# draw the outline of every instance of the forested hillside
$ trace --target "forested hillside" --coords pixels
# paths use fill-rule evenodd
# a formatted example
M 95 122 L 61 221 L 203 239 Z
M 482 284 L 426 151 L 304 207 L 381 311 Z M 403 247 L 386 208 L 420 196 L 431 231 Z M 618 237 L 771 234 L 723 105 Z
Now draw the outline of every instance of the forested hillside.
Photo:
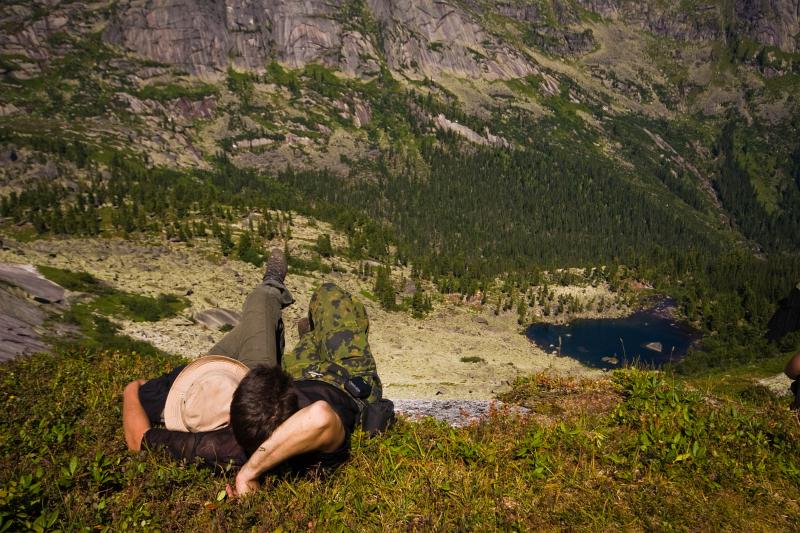
M 0 175 L 0 210 L 4 234 L 22 240 L 61 235 L 109 236 L 146 234 L 189 243 L 197 236 L 217 238 L 221 252 L 260 262 L 259 241 L 291 232 L 285 220 L 270 219 L 268 208 L 300 212 L 331 221 L 348 235 L 351 257 L 408 266 L 442 290 L 471 295 L 501 279 L 502 294 L 511 302 L 538 284 L 541 272 L 573 267 L 594 270 L 615 284 L 642 284 L 678 299 L 682 313 L 707 333 L 715 333 L 686 363 L 686 369 L 765 357 L 778 349 L 760 340 L 775 304 L 800 278 L 800 153 L 799 149 L 797 3 L 789 0 L 756 6 L 746 2 L 631 3 L 625 2 L 429 2 L 425 0 L 284 4 L 267 1 L 230 4 L 225 12 L 192 1 L 185 6 L 165 0 L 152 3 L 5 3 L 1 12 L 6 30 L 0 39 L 3 166 Z M 243 228 L 235 221 L 247 216 L 251 224 Z

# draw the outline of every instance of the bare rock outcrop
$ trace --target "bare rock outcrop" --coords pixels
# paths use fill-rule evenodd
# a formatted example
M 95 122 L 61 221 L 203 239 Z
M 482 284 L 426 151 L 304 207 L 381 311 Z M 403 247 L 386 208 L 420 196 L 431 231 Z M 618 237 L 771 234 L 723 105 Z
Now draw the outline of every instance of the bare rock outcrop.
M 198 313 L 194 315 L 194 319 L 199 323 L 204 325 L 210 329 L 217 330 L 226 326 L 235 327 L 240 321 L 241 317 L 240 313 L 229 309 L 213 308 Z
M 421 76 L 436 76 L 443 72 L 461 76 L 490 79 L 520 77 L 534 72 L 534 67 L 523 56 L 488 33 L 458 4 L 431 0 L 370 0 L 360 20 L 351 20 L 345 2 L 332 2 L 273 0 L 227 0 L 223 2 L 206 2 L 202 0 L 124 0 L 118 4 L 114 17 L 104 33 L 105 40 L 148 58 L 200 74 L 224 71 L 229 65 L 261 72 L 273 58 L 295 69 L 316 61 L 351 75 L 375 75 L 380 69 L 378 58 L 382 53 L 391 69 L 414 72 Z M 367 20 L 374 20 L 381 29 L 380 34 L 368 34 L 358 26 L 368 26 Z
M 800 32 L 800 0 L 736 0 L 735 5 L 735 28 L 753 40 L 762 44 L 774 46 L 788 52 L 796 52 L 800 49 L 797 37 Z
M 47 347 L 37 330 L 45 321 L 47 314 L 40 309 L 35 303 L 19 295 L 0 287 L 0 362 L 11 360 L 19 356 L 44 351 Z
M 263 70 L 272 56 L 291 67 L 299 67 L 315 61 L 331 66 L 338 66 L 338 54 L 342 47 L 342 25 L 336 20 L 337 8 L 333 3 L 308 1 L 296 2 L 285 0 L 227 0 L 223 2 L 208 2 L 201 0 L 130 0 L 120 3 L 118 10 L 104 34 L 106 40 L 132 50 L 150 59 L 177 66 L 196 73 L 204 73 L 224 70 L 229 65 L 256 70 Z
M 394 399 L 393 402 L 397 413 L 412 419 L 431 417 L 455 427 L 465 426 L 479 421 L 487 417 L 493 412 L 503 411 L 513 415 L 523 415 L 530 412 L 527 408 L 519 406 L 509 405 L 493 400 L 477 400 L 457 399 L 441 400 L 419 399 Z
M 515 50 L 488 33 L 464 10 L 455 3 L 430 0 L 369 0 L 369 6 L 378 22 L 386 28 L 384 52 L 389 66 L 399 71 L 416 70 L 427 77 L 436 77 L 445 72 L 465 77 L 492 79 L 517 78 L 535 72 L 535 67 Z
M 65 290 L 60 286 L 44 278 L 36 269 L 33 265 L 4 264 L 0 263 L 0 282 L 20 288 L 34 299 L 43 303 L 55 303 L 63 301 L 65 296 Z
M 782 397 L 789 396 L 791 392 L 790 388 L 792 380 L 782 373 L 776 375 L 758 380 L 757 384 L 765 387 L 777 396 Z
M 6 361 L 21 356 L 43 351 L 49 347 L 42 338 L 44 331 L 42 326 L 51 315 L 64 307 L 59 304 L 64 301 L 65 291 L 62 287 L 42 277 L 32 265 L 23 265 L 0 263 L 0 361 Z
M 502 147 L 510 147 L 511 143 L 504 138 L 493 134 L 485 129 L 485 137 L 466 126 L 450 120 L 446 118 L 443 114 L 439 114 L 433 120 L 434 125 L 441 130 L 453 132 L 476 144 L 485 145 L 490 145 Z
M 679 3 L 631 2 L 620 0 L 578 0 L 579 6 L 609 19 L 619 19 L 657 34 L 684 41 L 708 41 L 723 38 L 727 40 L 736 36 L 746 37 L 762 44 L 775 46 L 789 53 L 798 50 L 797 34 L 800 30 L 800 0 L 735 0 L 730 11 L 718 2 L 706 2 L 689 9 Z

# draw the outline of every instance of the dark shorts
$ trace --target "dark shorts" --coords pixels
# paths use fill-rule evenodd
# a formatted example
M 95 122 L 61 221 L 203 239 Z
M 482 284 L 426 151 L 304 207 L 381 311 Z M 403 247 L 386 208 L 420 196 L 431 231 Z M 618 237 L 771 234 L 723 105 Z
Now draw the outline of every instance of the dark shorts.
M 174 381 L 186 365 L 182 365 L 175 368 L 170 372 L 159 377 L 148 381 L 139 387 L 139 400 L 152 426 L 153 425 L 164 425 L 163 414 L 165 405 L 169 391 Z

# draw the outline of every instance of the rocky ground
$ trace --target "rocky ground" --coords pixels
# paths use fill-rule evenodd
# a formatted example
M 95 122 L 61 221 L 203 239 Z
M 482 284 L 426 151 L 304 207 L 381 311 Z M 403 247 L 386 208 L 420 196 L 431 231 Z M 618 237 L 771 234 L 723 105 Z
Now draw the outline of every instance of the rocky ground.
M 334 272 L 299 274 L 290 271 L 286 283 L 297 301 L 283 312 L 287 327 L 287 345 L 290 349 L 298 339 L 295 323 L 306 311 L 311 292 L 324 281 L 333 281 L 358 296 L 366 305 L 370 319 L 370 341 L 388 396 L 392 398 L 473 399 L 491 399 L 504 390 L 516 377 L 546 370 L 569 375 L 602 375 L 600 371 L 588 369 L 573 360 L 547 354 L 530 342 L 522 333 L 513 310 L 496 315 L 490 306 L 470 305 L 445 297 L 434 301 L 434 310 L 424 319 L 414 319 L 406 312 L 387 312 L 361 293 L 372 289 L 372 281 L 354 274 L 357 264 L 333 257 Z M 85 271 L 121 290 L 152 296 L 164 293 L 186 296 L 191 304 L 179 316 L 157 322 L 119 321 L 124 333 L 149 342 L 159 348 L 192 358 L 202 354 L 225 334 L 212 322 L 205 320 L 201 313 L 214 309 L 238 311 L 251 288 L 261 281 L 262 270 L 249 264 L 220 256 L 215 240 L 197 242 L 192 246 L 160 240 L 84 239 L 47 239 L 23 244 L 7 240 L 0 254 L 0 262 L 51 266 L 76 271 Z M 323 224 L 296 216 L 289 246 L 290 253 L 300 256 L 308 255 L 311 244 L 321 232 L 331 232 L 334 247 L 343 246 L 344 240 Z M 594 295 L 602 288 L 568 289 L 578 293 L 588 289 Z
M 59 314 L 82 295 L 64 290 L 40 277 L 33 265 L 44 265 L 88 273 L 120 290 L 152 296 L 167 293 L 186 297 L 191 304 L 177 316 L 157 322 L 117 321 L 126 335 L 146 341 L 163 350 L 192 358 L 202 354 L 225 335 L 220 325 L 236 320 L 243 302 L 252 287 L 260 282 L 263 269 L 220 255 L 215 239 L 197 240 L 192 246 L 154 238 L 133 240 L 113 239 L 51 239 L 22 243 L 6 238 L 0 251 L 0 361 L 47 348 L 45 336 L 71 334 L 69 330 L 49 331 L 57 324 L 47 318 Z M 515 310 L 494 312 L 495 306 L 462 301 L 455 295 L 435 298 L 433 311 L 423 319 L 414 319 L 405 311 L 387 312 L 367 296 L 374 281 L 356 275 L 358 265 L 338 256 L 328 260 L 334 271 L 328 274 L 290 272 L 286 282 L 297 302 L 285 310 L 288 349 L 297 342 L 296 320 L 305 315 L 311 291 L 324 281 L 334 281 L 364 301 L 371 321 L 370 342 L 384 383 L 386 396 L 396 401 L 397 412 L 412 418 L 431 416 L 455 426 L 466 424 L 506 405 L 493 400 L 510 389 L 509 384 L 520 377 L 544 371 L 558 379 L 603 380 L 603 371 L 586 368 L 572 359 L 548 354 L 523 336 Z M 291 255 L 309 258 L 313 244 L 321 233 L 330 233 L 334 249 L 346 246 L 346 239 L 326 224 L 295 215 L 289 247 Z M 556 297 L 569 296 L 582 301 L 615 300 L 615 295 L 603 286 L 553 286 Z M 789 379 L 781 374 L 757 382 L 781 396 L 788 393 Z M 622 305 L 610 305 L 603 313 L 589 308 L 580 317 L 622 316 L 631 309 Z M 530 313 L 538 320 L 561 321 L 566 317 L 543 317 L 537 306 Z M 392 275 L 396 281 L 409 273 L 396 268 Z M 521 413 L 539 410 L 535 405 L 517 408 Z M 559 407 L 556 411 L 574 410 L 572 405 Z M 277 240 L 267 246 L 284 246 Z

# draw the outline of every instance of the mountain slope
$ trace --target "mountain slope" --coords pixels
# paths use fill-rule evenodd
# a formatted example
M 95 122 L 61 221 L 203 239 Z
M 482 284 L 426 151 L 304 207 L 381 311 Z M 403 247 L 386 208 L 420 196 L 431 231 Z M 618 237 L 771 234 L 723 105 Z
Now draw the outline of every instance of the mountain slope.
M 190 240 L 192 234 L 221 236 L 231 217 L 280 207 L 326 219 L 347 234 L 352 257 L 407 264 L 439 285 L 470 293 L 497 276 L 510 273 L 517 291 L 530 290 L 540 269 L 623 265 L 643 281 L 679 298 L 685 314 L 700 327 L 718 329 L 728 319 L 754 325 L 749 337 L 759 337 L 773 304 L 800 278 L 800 152 L 798 148 L 798 2 L 789 0 L 767 2 L 483 1 L 325 2 L 135 0 L 115 2 L 4 3 L 0 12 L 6 31 L 0 37 L 3 164 L 0 170 L 1 215 L 8 232 L 23 238 L 57 234 L 122 235 L 139 232 Z

